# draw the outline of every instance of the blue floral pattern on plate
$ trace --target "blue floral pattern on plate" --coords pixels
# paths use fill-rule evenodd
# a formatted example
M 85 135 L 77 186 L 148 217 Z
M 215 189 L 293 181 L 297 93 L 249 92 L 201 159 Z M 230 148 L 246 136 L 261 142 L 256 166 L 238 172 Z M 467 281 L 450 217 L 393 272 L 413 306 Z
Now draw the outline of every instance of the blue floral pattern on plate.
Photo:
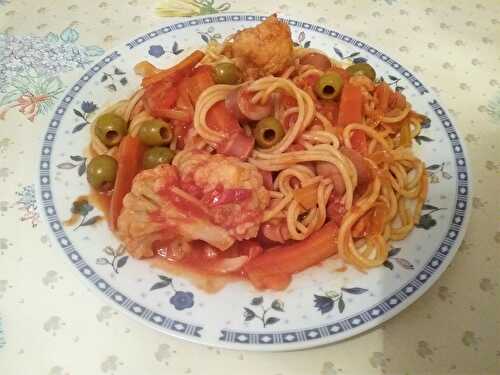
M 105 225 L 90 225 L 81 230 L 66 230 L 58 213 L 70 212 L 75 197 L 89 192 L 84 178 L 77 173 L 64 173 L 64 181 L 53 178 L 61 163 L 72 163 L 78 170 L 84 161 L 74 157 L 81 155 L 89 140 L 88 131 L 71 132 L 82 119 L 75 110 L 83 114 L 92 107 L 88 104 L 91 97 L 96 107 L 102 108 L 111 102 L 130 95 L 140 80 L 132 74 L 132 63 L 150 58 L 149 50 L 154 46 L 162 46 L 165 52 L 176 43 L 179 51 L 182 44 L 183 54 L 212 38 L 230 34 L 239 29 L 259 22 L 263 16 L 230 14 L 189 19 L 157 29 L 137 37 L 113 51 L 93 66 L 68 90 L 55 110 L 44 137 L 40 160 L 39 189 L 44 214 L 52 233 L 74 268 L 103 295 L 140 320 L 167 333 L 205 344 L 261 350 L 278 350 L 310 347 L 340 340 L 368 329 L 393 316 L 414 301 L 431 285 L 450 262 L 462 238 L 469 211 L 469 174 L 462 144 L 450 118 L 435 97 L 417 77 L 383 52 L 354 38 L 323 26 L 288 19 L 295 40 L 326 51 L 339 51 L 350 59 L 365 59 L 373 65 L 381 77 L 401 87 L 414 108 L 428 117 L 417 150 L 429 166 L 445 165 L 434 171 L 452 176 L 430 185 L 429 196 L 419 226 L 407 240 L 392 245 L 405 250 L 398 254 L 393 250 L 389 259 L 393 267 L 381 267 L 362 275 L 351 269 L 333 280 L 342 284 L 333 289 L 342 292 L 342 303 L 338 294 L 318 292 L 322 285 L 330 285 L 332 278 L 328 262 L 322 267 L 315 267 L 295 276 L 291 286 L 286 292 L 256 292 L 249 284 L 238 283 L 230 284 L 216 294 L 209 294 L 195 288 L 194 282 L 178 277 L 174 279 L 161 275 L 146 262 L 129 258 L 118 268 L 119 256 L 109 255 L 95 269 L 91 265 L 102 256 L 102 248 L 94 243 L 105 243 L 115 250 L 121 245 L 110 234 Z M 127 76 L 127 84 L 120 84 L 121 76 Z M 111 81 L 117 90 L 105 88 Z M 117 74 L 115 68 L 126 74 Z

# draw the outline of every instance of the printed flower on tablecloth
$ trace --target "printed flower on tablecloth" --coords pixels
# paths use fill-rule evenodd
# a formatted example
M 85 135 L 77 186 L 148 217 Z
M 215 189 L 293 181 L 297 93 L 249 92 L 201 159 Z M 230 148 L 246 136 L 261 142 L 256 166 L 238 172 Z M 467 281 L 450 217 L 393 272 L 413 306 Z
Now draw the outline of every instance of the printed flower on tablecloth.
M 199 15 L 203 15 L 220 13 L 228 10 L 232 7 L 230 3 L 226 2 L 216 5 L 214 0 L 165 0 L 159 2 L 156 8 L 156 14 L 165 17 L 187 17 Z
M 24 185 L 20 190 L 15 193 L 18 198 L 15 204 L 23 213 L 22 217 L 19 220 L 23 222 L 26 221 L 30 222 L 34 229 L 38 224 L 40 217 L 39 215 L 34 185 Z
M 60 74 L 77 69 L 83 69 L 90 65 L 96 58 L 105 52 L 102 48 L 95 46 L 82 46 L 78 44 L 79 32 L 72 27 L 68 27 L 59 34 L 51 33 L 44 36 L 28 35 L 19 36 L 4 32 L 0 32 L 0 120 L 4 119 L 7 112 L 12 109 L 16 109 L 27 117 L 32 122 L 38 114 L 46 113 L 54 105 L 57 97 L 63 90 L 64 86 Z

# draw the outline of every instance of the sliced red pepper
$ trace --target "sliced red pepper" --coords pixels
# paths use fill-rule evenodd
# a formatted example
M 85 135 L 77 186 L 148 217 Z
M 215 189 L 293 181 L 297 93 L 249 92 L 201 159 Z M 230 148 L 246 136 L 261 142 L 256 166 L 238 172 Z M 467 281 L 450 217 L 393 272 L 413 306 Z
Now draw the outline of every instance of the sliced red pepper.
M 338 125 L 344 127 L 352 123 L 359 123 L 362 121 L 363 107 L 363 98 L 361 90 L 359 87 L 349 84 L 344 84 L 341 95 L 339 110 L 338 121 Z

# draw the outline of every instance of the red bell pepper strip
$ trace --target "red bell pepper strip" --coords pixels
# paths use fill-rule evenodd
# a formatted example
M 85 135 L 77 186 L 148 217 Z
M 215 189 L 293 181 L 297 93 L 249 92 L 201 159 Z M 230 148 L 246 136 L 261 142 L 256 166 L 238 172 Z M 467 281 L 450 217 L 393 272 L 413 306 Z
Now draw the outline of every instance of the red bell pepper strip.
M 188 74 L 203 58 L 205 55 L 202 51 L 196 50 L 190 55 L 171 68 L 166 69 L 159 72 L 151 75 L 147 77 L 142 80 L 142 86 L 146 87 L 154 83 L 171 78 L 171 77 L 177 73 L 179 73 L 183 76 Z
M 337 125 L 344 127 L 352 123 L 359 123 L 362 121 L 363 101 L 361 90 L 359 87 L 353 85 L 346 83 L 348 84 L 344 84 L 341 95 Z

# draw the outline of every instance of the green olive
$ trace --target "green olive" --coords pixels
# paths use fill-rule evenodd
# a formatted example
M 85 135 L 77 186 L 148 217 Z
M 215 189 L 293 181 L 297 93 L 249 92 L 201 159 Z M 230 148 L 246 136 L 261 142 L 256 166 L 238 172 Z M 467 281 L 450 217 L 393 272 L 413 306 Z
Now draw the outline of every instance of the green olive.
M 367 63 L 356 63 L 346 68 L 347 72 L 348 72 L 352 75 L 357 75 L 361 74 L 364 75 L 371 80 L 374 81 L 376 77 L 376 73 L 373 67 Z
M 272 117 L 266 117 L 258 122 L 254 130 L 254 136 L 257 143 L 260 147 L 265 148 L 269 148 L 273 146 L 283 139 L 285 133 L 283 128 L 280 122 L 276 118 Z
M 174 151 L 167 147 L 152 147 L 145 152 L 143 160 L 143 167 L 146 169 L 150 169 L 155 167 L 161 164 L 166 164 L 171 163 L 175 155 Z
M 170 124 L 159 119 L 155 119 L 142 122 L 139 132 L 139 137 L 142 142 L 143 143 L 150 146 L 159 146 L 167 144 L 172 140 L 173 135 L 172 130 Z
M 338 73 L 332 71 L 321 76 L 317 81 L 314 87 L 315 92 L 320 98 L 325 99 L 334 99 L 339 96 L 343 86 L 343 81 L 341 77 Z
M 87 180 L 92 187 L 99 191 L 105 191 L 110 190 L 113 188 L 116 177 L 118 167 L 118 163 L 113 157 L 106 155 L 100 155 L 93 158 L 89 164 L 87 168 Z
M 240 69 L 233 63 L 226 62 L 224 63 L 220 63 L 215 66 L 215 82 L 218 84 L 227 84 L 232 85 L 237 84 L 241 82 L 242 76 Z
M 96 121 L 95 132 L 96 136 L 107 146 L 110 147 L 118 145 L 123 137 L 127 134 L 127 125 L 123 118 L 113 113 L 107 113 L 98 117 Z

